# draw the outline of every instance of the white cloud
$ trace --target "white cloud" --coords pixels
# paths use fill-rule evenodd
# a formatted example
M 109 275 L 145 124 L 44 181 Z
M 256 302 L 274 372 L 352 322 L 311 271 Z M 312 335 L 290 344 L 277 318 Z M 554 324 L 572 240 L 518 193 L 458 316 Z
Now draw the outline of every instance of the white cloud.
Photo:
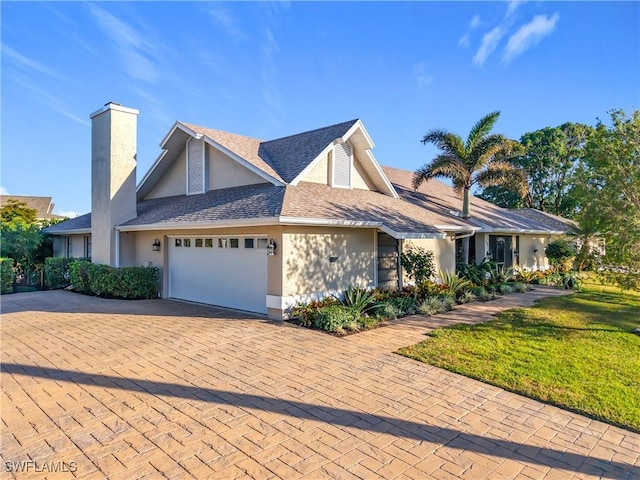
M 467 32 L 459 39 L 458 44 L 461 46 L 465 47 L 469 47 L 470 45 L 470 36 L 468 32 Z
M 4 186 L 0 186 L 0 195 L 9 195 L 9 193 L 5 187 Z
M 241 40 L 246 39 L 247 36 L 238 25 L 237 21 L 226 8 L 218 5 L 215 5 L 206 9 L 207 13 L 212 20 L 214 24 L 221 28 L 228 36 Z
M 532 21 L 519 28 L 509 39 L 504 52 L 503 60 L 507 63 L 537 44 L 545 37 L 551 34 L 554 30 L 559 19 L 559 15 L 555 12 L 552 16 L 540 15 L 535 16 Z
M 508 5 L 506 15 L 505 13 L 505 18 L 510 18 L 515 12 L 518 7 L 526 1 L 522 0 L 511 0 Z
M 65 211 L 57 210 L 56 209 L 55 214 L 58 215 L 70 218 L 74 218 L 79 216 L 80 215 L 78 212 L 74 211 Z
M 470 29 L 475 29 L 479 27 L 482 24 L 481 19 L 479 14 L 476 14 L 472 19 L 470 22 Z
M 506 29 L 502 26 L 497 26 L 483 36 L 480 46 L 472 60 L 475 65 L 482 66 L 486 60 L 496 49 L 500 41 L 506 33 Z
M 481 19 L 479 14 L 474 15 L 469 23 L 469 27 L 463 36 L 459 39 L 458 44 L 464 47 L 470 47 L 470 32 L 478 28 L 482 23 Z
M 160 78 L 159 72 L 152 58 L 155 54 L 156 48 L 146 34 L 142 34 L 137 29 L 103 9 L 94 4 L 90 4 L 89 8 L 92 15 L 116 47 L 126 71 L 131 77 L 154 83 Z
M 433 83 L 434 77 L 427 72 L 426 66 L 424 62 L 420 62 L 414 66 L 413 71 L 413 75 L 417 85 L 418 89 L 422 89 L 428 86 Z

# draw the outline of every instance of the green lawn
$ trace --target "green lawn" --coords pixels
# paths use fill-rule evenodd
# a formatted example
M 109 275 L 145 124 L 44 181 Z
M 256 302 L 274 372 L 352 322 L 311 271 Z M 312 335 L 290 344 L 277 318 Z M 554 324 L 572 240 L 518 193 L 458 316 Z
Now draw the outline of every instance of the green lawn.
M 632 332 L 640 326 L 640 292 L 621 292 L 613 287 L 591 284 L 586 284 L 581 292 L 567 297 L 546 298 L 534 307 L 514 309 L 501 313 L 496 320 L 476 325 L 461 325 L 435 330 L 428 339 L 416 345 L 398 350 L 400 354 L 533 398 L 569 409 L 592 417 L 636 431 L 640 431 L 640 337 Z

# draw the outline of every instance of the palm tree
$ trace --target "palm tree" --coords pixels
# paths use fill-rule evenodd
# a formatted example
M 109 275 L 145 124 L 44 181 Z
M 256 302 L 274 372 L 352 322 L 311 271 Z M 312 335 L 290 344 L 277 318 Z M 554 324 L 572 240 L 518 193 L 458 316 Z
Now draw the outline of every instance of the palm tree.
M 463 196 L 462 218 L 470 218 L 470 192 L 475 183 L 483 187 L 498 185 L 517 191 L 523 197 L 527 191 L 527 180 L 525 172 L 506 160 L 520 153 L 523 147 L 517 142 L 509 139 L 500 134 L 489 134 L 500 114 L 498 110 L 480 119 L 472 128 L 465 143 L 460 136 L 441 129 L 434 129 L 425 134 L 422 140 L 423 144 L 432 143 L 442 151 L 431 162 L 421 167 L 414 173 L 413 186 L 415 190 L 423 183 L 437 177 L 451 179 L 456 193 Z M 463 240 L 464 262 L 468 263 L 468 247 L 469 241 L 468 237 Z

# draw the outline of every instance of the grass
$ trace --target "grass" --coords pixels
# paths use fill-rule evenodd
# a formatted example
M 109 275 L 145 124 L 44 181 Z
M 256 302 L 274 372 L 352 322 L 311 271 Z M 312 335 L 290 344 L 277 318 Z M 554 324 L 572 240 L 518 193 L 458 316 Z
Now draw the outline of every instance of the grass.
M 635 431 L 640 433 L 640 336 L 633 333 L 640 325 L 640 292 L 622 292 L 614 287 L 585 282 L 582 291 L 569 296 L 544 299 L 535 307 L 513 309 L 501 313 L 492 321 L 476 325 L 458 325 L 433 331 L 428 339 L 416 345 L 398 350 L 400 354 L 536 399 Z

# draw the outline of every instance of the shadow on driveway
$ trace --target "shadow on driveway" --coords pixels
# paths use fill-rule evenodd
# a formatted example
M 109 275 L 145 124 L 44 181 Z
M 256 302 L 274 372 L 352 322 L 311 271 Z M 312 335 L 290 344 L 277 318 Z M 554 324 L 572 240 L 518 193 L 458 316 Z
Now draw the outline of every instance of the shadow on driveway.
M 380 433 L 387 433 L 400 437 L 433 443 L 513 460 L 613 479 L 625 479 L 640 478 L 640 468 L 614 461 L 610 462 L 578 454 L 512 442 L 501 439 L 489 438 L 448 428 L 442 428 L 395 418 L 333 407 L 309 404 L 293 400 L 283 400 L 278 398 L 169 383 L 105 375 L 84 373 L 70 370 L 11 363 L 5 363 L 0 367 L 3 373 L 43 378 L 105 388 L 114 388 L 134 392 L 173 397 L 260 410 L 303 419 L 324 421 L 329 424 Z

